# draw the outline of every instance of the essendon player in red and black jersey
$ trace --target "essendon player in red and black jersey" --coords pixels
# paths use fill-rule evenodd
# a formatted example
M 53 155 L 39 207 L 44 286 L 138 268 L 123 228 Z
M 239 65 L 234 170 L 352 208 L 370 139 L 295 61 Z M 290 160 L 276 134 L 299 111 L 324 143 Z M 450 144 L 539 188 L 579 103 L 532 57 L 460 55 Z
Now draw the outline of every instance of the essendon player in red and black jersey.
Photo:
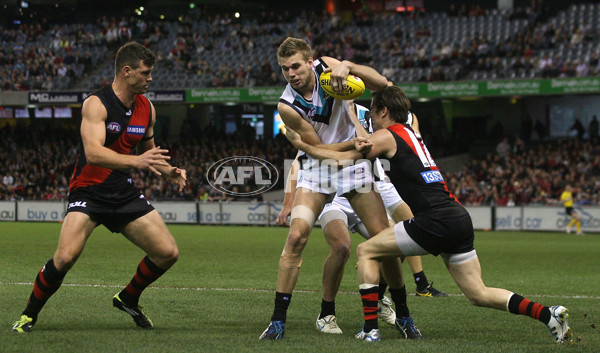
M 105 122 L 106 135 L 103 146 L 119 154 L 130 154 L 140 141 L 149 141 L 144 136 L 149 128 L 152 121 L 152 110 L 150 101 L 142 95 L 136 95 L 132 107 L 125 106 L 115 94 L 111 86 L 109 85 L 93 93 L 100 101 L 107 111 L 107 118 Z M 129 169 L 112 169 L 100 166 L 88 164 L 82 143 L 79 153 L 77 162 L 72 177 L 70 185 L 70 194 L 80 191 L 108 202 L 117 202 L 139 196 L 139 192 L 133 185 Z
M 296 147 L 321 160 L 327 159 L 340 161 L 381 158 L 382 162 L 389 161 L 387 174 L 403 199 L 410 207 L 415 217 L 387 229 L 357 247 L 359 281 L 365 320 L 364 330 L 357 334 L 358 339 L 374 341 L 381 339 L 377 324 L 377 301 L 372 301 L 378 292 L 379 274 L 379 263 L 382 258 L 392 256 L 409 256 L 430 254 L 441 255 L 451 275 L 459 287 L 472 304 L 529 316 L 546 324 L 557 343 L 565 342 L 571 334 L 568 324 L 568 310 L 560 305 L 549 307 L 531 301 L 505 289 L 486 287 L 481 278 L 481 267 L 473 245 L 474 237 L 472 222 L 468 213 L 448 190 L 441 174 L 420 136 L 405 124 L 410 106 L 410 102 L 400 87 L 388 86 L 383 90 L 372 94 L 371 115 L 376 132 L 368 138 L 356 138 L 354 150 L 342 152 L 316 147 L 303 142 L 295 131 L 287 129 L 287 137 Z
M 22 333 L 31 331 L 44 304 L 60 286 L 64 277 L 77 260 L 94 228 L 101 224 L 114 232 L 120 232 L 147 254 L 140 263 L 134 276 L 128 285 L 112 299 L 114 306 L 130 315 L 138 326 L 145 329 L 153 329 L 153 324 L 138 306 L 138 300 L 143 290 L 158 278 L 178 260 L 179 252 L 174 239 L 159 214 L 134 186 L 128 169 L 147 169 L 159 175 L 165 175 L 182 189 L 186 181 L 186 171 L 169 165 L 167 151 L 154 145 L 153 131 L 156 115 L 153 105 L 143 95 L 152 79 L 151 73 L 156 61 L 153 53 L 143 46 L 135 42 L 124 44 L 118 51 L 115 60 L 115 75 L 113 84 L 94 93 L 83 102 L 82 109 L 82 121 L 80 130 L 82 145 L 70 186 L 69 203 L 60 234 L 58 247 L 54 255 L 39 272 L 27 305 L 20 318 L 13 326 L 13 331 Z M 135 148 L 139 154 L 130 154 Z

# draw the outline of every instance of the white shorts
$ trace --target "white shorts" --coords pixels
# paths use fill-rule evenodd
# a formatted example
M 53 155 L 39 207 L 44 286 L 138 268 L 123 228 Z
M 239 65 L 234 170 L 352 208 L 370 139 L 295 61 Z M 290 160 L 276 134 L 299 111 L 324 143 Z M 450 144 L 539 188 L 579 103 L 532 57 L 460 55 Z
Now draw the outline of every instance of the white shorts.
M 350 231 L 358 233 L 367 239 L 369 238 L 365 228 L 361 226 L 362 222 L 352 207 L 347 198 L 336 195 L 333 200 L 325 205 L 319 217 L 319 221 L 323 229 L 329 222 L 330 222 L 338 218 L 346 223 Z M 394 186 L 390 182 L 384 181 L 375 181 L 376 189 L 381 195 L 384 205 L 388 212 L 388 218 L 391 219 L 390 215 L 394 212 L 397 207 L 404 202 L 399 195 Z M 338 211 L 335 213 L 330 213 L 330 212 Z
M 297 188 L 304 188 L 327 195 L 342 195 L 355 190 L 359 191 L 363 190 L 366 192 L 373 189 L 374 180 L 369 160 L 353 165 L 351 165 L 339 170 L 336 165 L 321 164 L 320 166 L 299 170 L 297 184 Z

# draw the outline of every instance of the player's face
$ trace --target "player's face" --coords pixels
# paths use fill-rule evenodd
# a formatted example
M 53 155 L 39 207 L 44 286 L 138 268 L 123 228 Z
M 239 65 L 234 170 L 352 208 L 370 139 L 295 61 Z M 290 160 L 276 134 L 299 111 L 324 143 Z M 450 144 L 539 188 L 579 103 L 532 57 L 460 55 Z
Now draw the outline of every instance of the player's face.
M 127 76 L 126 76 L 130 89 L 136 94 L 143 94 L 147 91 L 149 84 L 152 80 L 152 76 L 151 73 L 153 69 L 153 66 L 147 66 L 140 62 L 140 65 L 135 69 L 132 68 L 126 69 Z
M 305 61 L 301 53 L 297 53 L 287 58 L 281 58 L 279 63 L 286 81 L 295 89 L 299 91 L 307 89 L 313 90 L 312 89 L 315 83 L 314 75 L 312 69 L 313 61 L 312 57 Z
M 384 110 L 383 108 L 379 109 L 372 105 L 371 103 L 370 110 L 370 115 L 373 123 L 373 127 L 374 131 L 376 131 L 380 129 L 385 128 L 383 125 L 383 119 L 382 113 Z

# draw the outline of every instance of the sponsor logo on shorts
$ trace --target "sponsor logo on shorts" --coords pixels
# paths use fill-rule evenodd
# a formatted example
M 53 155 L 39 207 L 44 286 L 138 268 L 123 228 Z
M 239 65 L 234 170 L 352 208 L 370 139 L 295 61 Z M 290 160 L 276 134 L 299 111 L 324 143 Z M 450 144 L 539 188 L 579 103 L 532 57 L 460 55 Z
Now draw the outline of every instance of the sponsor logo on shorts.
M 426 183 L 443 182 L 444 180 L 439 170 L 432 170 L 430 171 L 422 172 L 421 175 Z
M 137 135 L 144 135 L 146 130 L 145 126 L 142 126 L 130 125 L 128 126 L 127 127 L 127 132 L 128 134 Z
M 225 194 L 239 196 L 247 196 L 256 195 L 267 191 L 275 186 L 279 178 L 279 174 L 277 168 L 271 163 L 260 158 L 249 156 L 233 156 L 218 161 L 209 167 L 206 175 L 209 183 L 213 188 Z
M 113 133 L 117 133 L 121 131 L 121 127 L 119 123 L 115 122 L 112 122 L 108 124 L 106 129 L 107 129 L 108 132 Z
M 68 209 L 75 207 L 80 207 L 84 208 L 87 207 L 87 202 L 83 201 L 76 201 L 68 204 Z

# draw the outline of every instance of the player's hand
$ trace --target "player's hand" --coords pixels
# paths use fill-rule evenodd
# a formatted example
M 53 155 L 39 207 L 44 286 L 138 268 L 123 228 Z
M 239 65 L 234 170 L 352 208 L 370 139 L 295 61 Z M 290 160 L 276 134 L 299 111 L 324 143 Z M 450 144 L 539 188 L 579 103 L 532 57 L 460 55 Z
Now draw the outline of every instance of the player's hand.
M 354 143 L 355 149 L 359 152 L 364 154 L 364 153 L 369 153 L 373 145 L 371 141 L 364 137 L 358 137 L 354 139 Z
M 154 173 L 158 175 L 162 174 L 154 167 L 159 166 L 170 166 L 167 162 L 171 157 L 165 154 L 169 152 L 167 149 L 161 149 L 160 147 L 156 147 L 146 151 L 142 154 L 137 156 L 137 162 L 136 169 L 150 169 Z
M 182 191 L 186 184 L 187 179 L 186 174 L 186 170 L 175 167 L 171 167 L 168 175 L 169 179 L 174 183 L 178 184 L 179 186 L 179 191 Z
M 286 206 L 284 205 L 278 216 L 276 220 L 276 224 L 283 226 L 289 226 L 288 218 L 291 214 L 291 208 L 290 206 Z
M 331 72 L 330 81 L 331 79 L 331 85 L 334 91 L 338 93 L 343 93 L 347 88 L 346 78 L 350 72 L 347 62 L 343 61 L 339 64 L 332 68 L 328 68 L 323 72 Z
M 295 131 L 289 127 L 286 127 L 285 132 L 286 130 L 285 134 L 286 138 L 295 146 L 297 146 L 298 143 L 302 141 L 301 138 L 301 136 Z

